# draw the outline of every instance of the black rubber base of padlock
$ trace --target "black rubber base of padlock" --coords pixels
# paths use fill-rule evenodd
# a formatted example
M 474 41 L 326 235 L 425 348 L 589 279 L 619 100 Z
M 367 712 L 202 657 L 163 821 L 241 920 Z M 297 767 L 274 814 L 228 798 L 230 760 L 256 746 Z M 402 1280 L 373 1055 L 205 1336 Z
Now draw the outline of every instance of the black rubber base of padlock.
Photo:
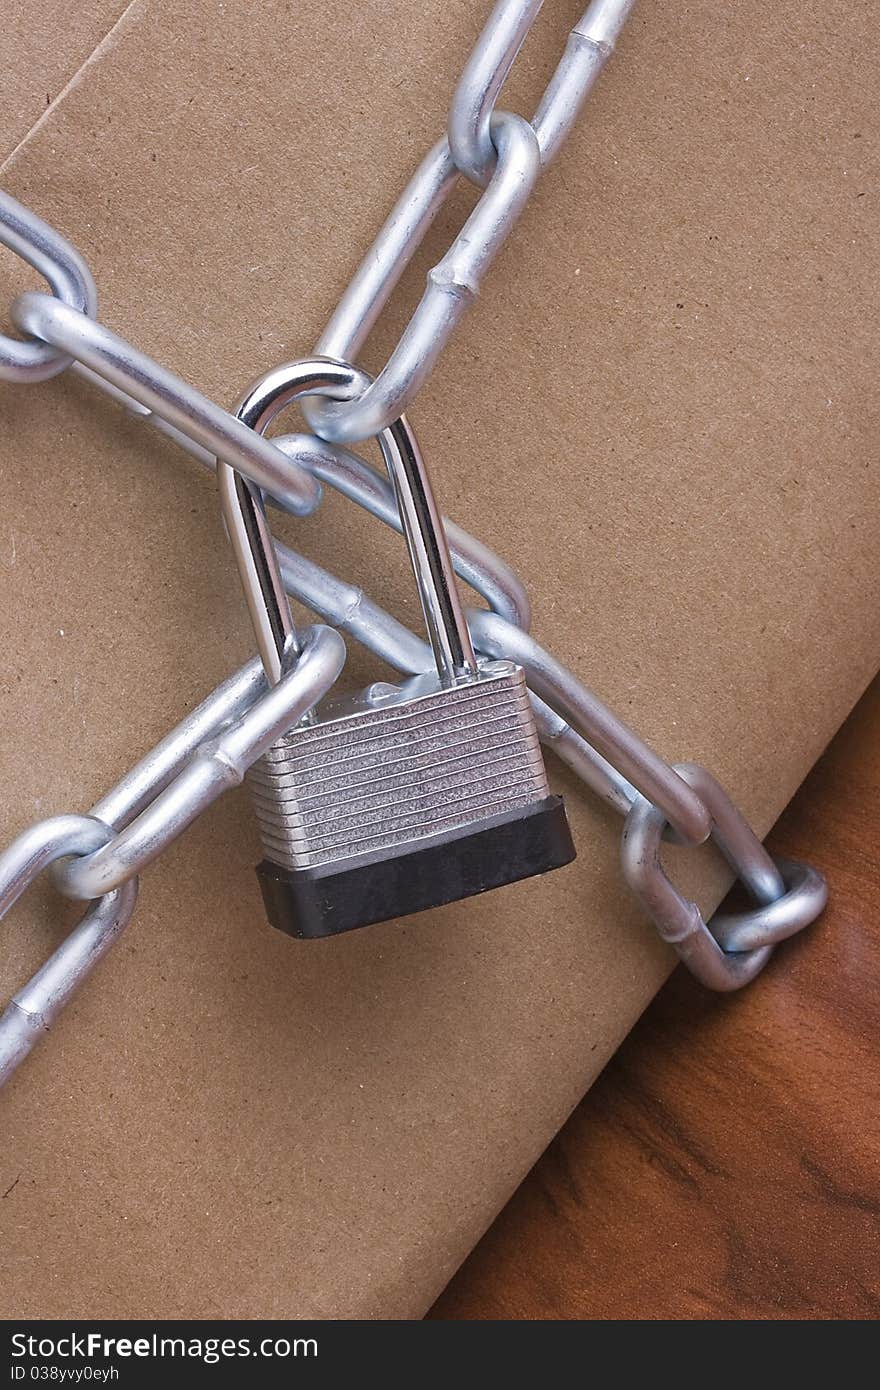
M 292 871 L 265 860 L 256 868 L 270 924 L 289 935 L 302 939 L 323 938 L 464 899 L 571 863 L 576 855 L 561 797 L 553 796 L 485 822 L 476 831 L 470 826 L 444 837 L 435 837 L 404 855 L 361 856 L 312 870 Z

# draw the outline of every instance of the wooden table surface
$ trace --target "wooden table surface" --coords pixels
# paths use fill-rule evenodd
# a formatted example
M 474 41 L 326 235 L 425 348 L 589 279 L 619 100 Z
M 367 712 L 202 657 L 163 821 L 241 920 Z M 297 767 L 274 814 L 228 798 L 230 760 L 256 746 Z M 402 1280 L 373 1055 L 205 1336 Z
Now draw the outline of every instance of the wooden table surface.
M 880 1014 L 880 682 L 878 677 L 778 824 L 768 841 L 772 849 L 817 863 L 828 875 L 833 901 L 818 924 L 780 949 L 760 979 L 738 996 L 712 996 L 679 968 L 437 1303 L 430 1317 L 455 1319 L 866 1319 L 880 1315 L 880 1231 L 878 1037 Z

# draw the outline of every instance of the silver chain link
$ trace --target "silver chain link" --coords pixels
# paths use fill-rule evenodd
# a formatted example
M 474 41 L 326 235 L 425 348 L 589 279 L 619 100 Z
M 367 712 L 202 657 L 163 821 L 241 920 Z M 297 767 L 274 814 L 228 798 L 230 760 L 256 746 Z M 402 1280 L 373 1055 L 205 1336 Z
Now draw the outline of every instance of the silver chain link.
M 78 253 L 57 232 L 7 194 L 0 192 L 0 240 L 46 277 L 53 294 L 24 293 L 12 304 L 12 318 L 28 340 L 0 335 L 0 379 L 38 382 L 70 367 L 213 470 L 219 458 L 264 490 L 273 504 L 299 517 L 315 511 L 326 483 L 399 531 L 399 514 L 391 485 L 345 444 L 373 436 L 401 414 L 425 380 L 520 212 L 542 168 L 555 155 L 617 39 L 635 0 L 595 0 L 575 27 L 531 123 L 496 107 L 500 91 L 541 6 L 541 0 L 498 0 L 462 75 L 452 102 L 447 132 L 422 162 L 345 292 L 317 347 L 317 355 L 354 362 L 399 279 L 459 176 L 478 184 L 483 194 L 449 251 L 429 274 L 427 289 L 389 360 L 373 381 L 349 368 L 360 388 L 347 399 L 306 398 L 300 405 L 313 431 L 267 439 L 96 321 L 95 283 Z M 592 791 L 626 817 L 622 856 L 624 874 L 663 936 L 699 978 L 714 989 L 737 989 L 762 969 L 775 943 L 813 922 L 828 893 L 821 875 L 807 866 L 772 859 L 710 773 L 693 765 L 669 766 L 529 635 L 530 605 L 523 584 L 505 562 L 450 520 L 446 523 L 456 572 L 489 606 L 467 612 L 470 631 L 481 659 L 514 659 L 525 671 L 541 739 Z M 302 655 L 293 670 L 269 690 L 258 659 L 224 682 L 85 816 L 59 816 L 32 826 L 0 856 L 0 917 L 49 863 L 57 884 L 68 896 L 95 901 L 80 924 L 0 1017 L 0 1084 L 7 1077 L 131 917 L 138 873 L 332 687 L 344 664 L 345 644 L 334 630 L 318 626 L 304 634 Z M 433 666 L 430 647 L 354 586 L 276 541 L 283 581 L 290 594 L 406 675 L 415 678 Z M 663 836 L 694 847 L 713 838 L 759 906 L 706 921 L 667 879 L 659 858 Z
M 635 0 L 594 0 L 573 31 L 532 123 L 510 113 L 496 110 L 495 102 L 517 54 L 540 11 L 543 0 L 500 0 L 494 9 L 463 72 L 452 101 L 446 135 L 427 153 L 363 260 L 317 344 L 315 353 L 356 362 L 378 317 L 419 245 L 462 174 L 485 190 L 445 257 L 429 271 L 427 289 L 388 361 L 367 390 L 350 402 L 306 402 L 303 413 L 316 433 L 334 442 L 354 442 L 372 437 L 406 410 L 426 379 L 463 314 L 479 293 L 482 279 L 518 219 L 540 173 L 561 145 L 610 53 Z
M 491 131 L 491 122 L 498 96 L 514 62 L 543 5 L 543 0 L 498 0 L 466 65 L 452 100 L 447 129 L 449 143 L 457 168 L 480 187 L 486 184 L 495 165 L 496 151 Z M 562 56 L 531 121 L 536 136 L 542 168 L 550 163 L 571 129 L 634 6 L 635 0 L 595 0 L 571 31 Z

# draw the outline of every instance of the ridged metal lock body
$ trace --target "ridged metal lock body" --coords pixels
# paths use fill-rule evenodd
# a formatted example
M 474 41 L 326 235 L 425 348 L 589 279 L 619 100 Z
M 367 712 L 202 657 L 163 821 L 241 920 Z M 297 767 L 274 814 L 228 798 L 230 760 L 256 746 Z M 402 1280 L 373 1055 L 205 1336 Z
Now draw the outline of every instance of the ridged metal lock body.
M 523 671 L 510 662 L 492 662 L 478 679 L 408 699 L 390 698 L 378 706 L 299 728 L 280 739 L 248 774 L 266 858 L 290 870 L 313 869 L 363 856 L 416 848 L 420 843 L 546 799 L 550 792 Z
M 407 421 L 402 417 L 380 432 L 379 442 L 393 488 L 437 670 L 399 686 L 373 686 L 348 708 L 325 709 L 317 721 L 313 714 L 271 746 L 248 774 L 266 857 L 257 870 L 270 922 L 293 936 L 321 937 L 454 901 L 564 864 L 575 856 L 561 802 L 549 795 L 538 735 L 522 670 L 510 661 L 477 662 L 458 595 L 445 531 L 418 446 Z M 274 683 L 301 657 L 262 496 L 245 477 L 218 461 L 222 503 L 267 677 Z M 239 418 L 256 430 L 264 430 L 277 411 L 300 393 L 363 391 L 363 375 L 347 364 L 324 359 L 282 367 L 256 385 L 239 408 Z

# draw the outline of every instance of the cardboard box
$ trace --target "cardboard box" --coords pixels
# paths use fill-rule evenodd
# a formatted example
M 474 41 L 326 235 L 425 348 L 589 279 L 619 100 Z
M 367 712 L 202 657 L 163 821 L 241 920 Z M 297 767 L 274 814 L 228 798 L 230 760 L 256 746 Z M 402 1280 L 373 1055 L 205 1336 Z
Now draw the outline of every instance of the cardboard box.
M 877 339 L 877 64 L 871 9 L 863 4 L 673 3 L 641 6 L 559 162 L 546 174 L 473 310 L 411 412 L 445 508 L 517 566 L 533 594 L 536 634 L 670 758 L 705 762 L 765 832 L 875 671 L 880 633 L 874 385 Z M 296 944 L 265 927 L 252 866 L 259 854 L 246 793 L 228 795 L 146 874 L 134 925 L 0 1098 L 0 1311 L 5 1316 L 420 1316 L 527 1170 L 665 977 L 672 961 L 623 887 L 617 860 L 620 824 L 553 764 L 580 849 L 576 867 L 477 900 L 326 943 Z M 464 3 L 298 6 L 137 0 L 3 169 L 3 185 L 68 234 L 95 270 L 105 322 L 224 402 L 264 369 L 310 350 L 342 289 L 417 160 L 442 129 L 450 94 L 487 8 Z M 209 477 L 77 379 L 64 379 L 0 391 L 3 842 L 38 816 L 86 807 L 253 647 Z M 336 498 L 313 521 L 282 523 L 279 532 L 416 622 L 417 606 L 400 542 Z M 4 924 L 2 998 L 27 976 L 77 916 L 41 883 Z M 465 189 L 445 210 L 369 345 L 365 365 L 380 366 L 414 303 L 424 271 L 450 241 L 471 201 Z M 504 95 L 512 109 L 531 111 L 579 7 L 548 5 Z M 670 858 L 681 881 L 711 910 L 728 878 L 703 850 Z M 4 296 L 35 279 L 3 255 Z M 33 54 L 7 37 L 6 65 L 33 66 Z M 376 674 L 373 662 L 352 660 L 352 679 Z

